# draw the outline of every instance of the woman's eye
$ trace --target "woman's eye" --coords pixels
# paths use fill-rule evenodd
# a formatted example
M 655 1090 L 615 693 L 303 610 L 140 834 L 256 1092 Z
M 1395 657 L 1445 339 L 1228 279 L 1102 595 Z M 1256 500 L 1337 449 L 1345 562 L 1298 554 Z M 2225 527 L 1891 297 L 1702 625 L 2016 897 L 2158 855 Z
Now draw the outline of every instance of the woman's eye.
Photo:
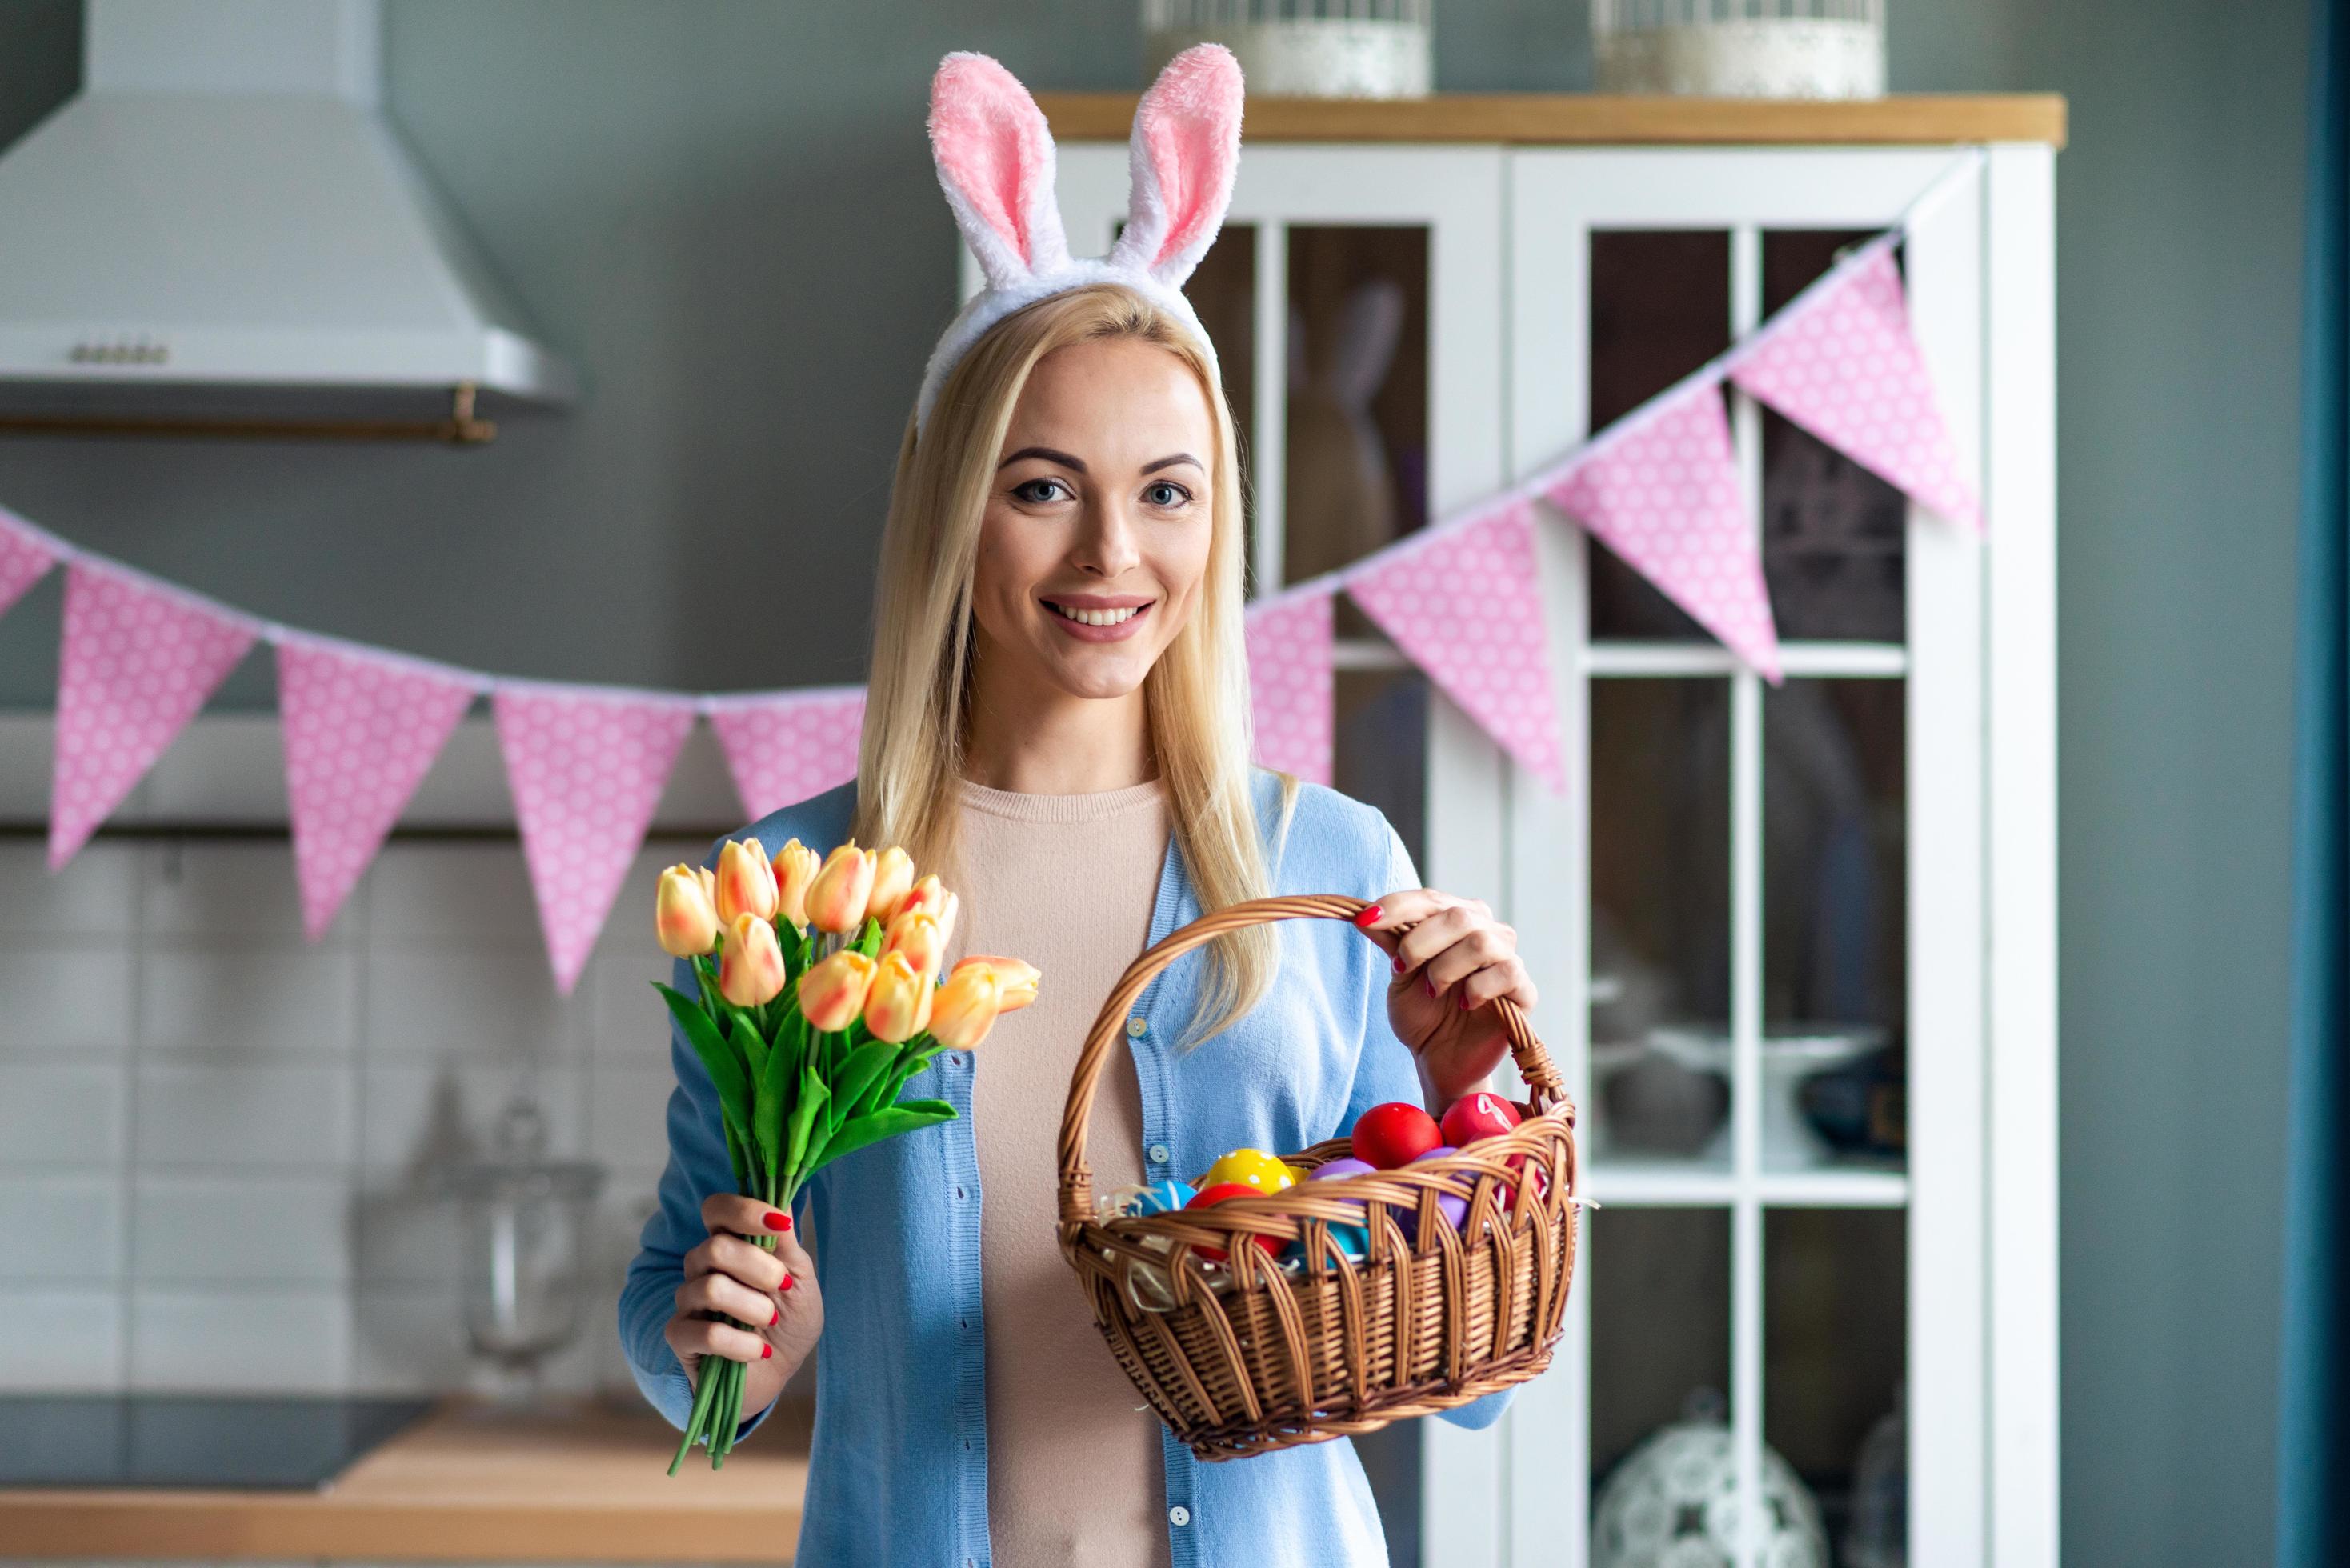
M 1013 493 L 1015 498 L 1033 504 L 1041 504 L 1060 498 L 1045 493 L 1056 489 L 1066 491 L 1066 487 L 1056 478 L 1038 478 L 1024 483 L 1014 488 Z
M 1180 486 L 1170 483 L 1162 482 L 1150 485 L 1144 493 L 1151 505 L 1172 508 L 1190 501 L 1190 493 Z

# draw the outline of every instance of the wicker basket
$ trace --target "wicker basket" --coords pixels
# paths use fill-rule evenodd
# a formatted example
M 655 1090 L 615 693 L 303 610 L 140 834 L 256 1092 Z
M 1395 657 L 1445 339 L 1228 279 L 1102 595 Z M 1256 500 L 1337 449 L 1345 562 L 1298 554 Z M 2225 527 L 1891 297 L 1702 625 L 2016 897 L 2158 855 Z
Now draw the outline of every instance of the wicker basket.
M 1547 1366 L 1560 1334 L 1574 1261 L 1576 1161 L 1573 1106 L 1523 1012 L 1506 998 L 1494 1002 L 1530 1094 L 1520 1127 L 1451 1156 L 1177 1212 L 1096 1218 L 1085 1137 L 1101 1069 L 1136 997 L 1166 963 L 1222 932 L 1284 918 L 1349 919 L 1367 906 L 1352 897 L 1315 895 L 1261 898 L 1227 907 L 1171 932 L 1132 962 L 1092 1025 L 1073 1075 L 1058 1144 L 1061 1244 L 1115 1357 L 1170 1428 L 1202 1459 L 1220 1460 L 1374 1430 L 1393 1420 L 1454 1407 L 1534 1376 Z M 1342 1137 L 1282 1158 L 1307 1168 L 1351 1152 Z M 1367 1234 L 1362 1260 L 1349 1259 L 1330 1227 L 1360 1225 Z M 1285 1266 L 1254 1239 L 1303 1243 L 1304 1261 Z M 1439 1217 L 1440 1194 L 1467 1201 L 1458 1230 Z M 1194 1247 L 1222 1251 L 1228 1262 L 1211 1264 Z M 1415 1247 L 1398 1220 L 1409 1217 L 1419 1240 Z

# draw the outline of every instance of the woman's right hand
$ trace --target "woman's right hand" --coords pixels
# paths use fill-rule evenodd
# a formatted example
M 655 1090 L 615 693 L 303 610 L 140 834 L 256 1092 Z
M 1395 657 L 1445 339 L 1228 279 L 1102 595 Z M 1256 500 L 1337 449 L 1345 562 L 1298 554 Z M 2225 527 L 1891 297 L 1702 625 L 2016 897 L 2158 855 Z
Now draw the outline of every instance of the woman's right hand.
M 745 1196 L 715 1193 L 704 1200 L 700 1212 L 710 1236 L 682 1257 L 683 1281 L 675 1293 L 676 1313 L 664 1327 L 664 1338 L 685 1369 L 690 1383 L 699 1387 L 699 1364 L 705 1356 L 717 1355 L 746 1364 L 742 1408 L 745 1418 L 767 1407 L 815 1347 L 823 1327 L 823 1306 L 811 1260 L 795 1234 L 789 1214 Z M 776 1251 L 769 1252 L 746 1237 L 774 1234 Z M 754 1326 L 746 1330 L 702 1314 L 714 1312 Z

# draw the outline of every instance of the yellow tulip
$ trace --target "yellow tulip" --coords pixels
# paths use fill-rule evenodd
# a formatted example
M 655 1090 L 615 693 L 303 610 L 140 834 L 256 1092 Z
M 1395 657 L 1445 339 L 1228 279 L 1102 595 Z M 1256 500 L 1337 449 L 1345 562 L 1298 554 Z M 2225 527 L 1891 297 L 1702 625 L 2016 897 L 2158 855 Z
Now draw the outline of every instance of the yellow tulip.
M 719 990 L 729 1002 L 744 1008 L 761 1006 L 780 993 L 785 980 L 785 961 L 771 921 L 746 911 L 737 915 L 726 929 L 726 938 L 719 964 Z
M 760 920 L 771 920 L 775 913 L 777 891 L 774 870 L 759 841 L 754 837 L 740 841 L 728 840 L 721 849 L 715 880 L 717 914 L 722 923 L 731 927 L 738 917 L 746 913 Z
M 992 955 L 974 955 L 962 960 L 954 966 L 954 973 L 975 966 L 983 967 L 995 975 L 1001 987 L 999 1012 L 1008 1012 L 1025 1006 L 1035 1000 L 1040 973 L 1035 967 L 1019 959 Z
M 898 1044 L 918 1033 L 929 1023 L 932 1008 L 931 994 L 934 989 L 927 975 L 916 970 L 903 952 L 885 954 L 879 961 L 865 1001 L 863 1015 L 867 1028 L 877 1040 Z
M 858 849 L 853 839 L 833 850 L 816 873 L 808 890 L 806 905 L 809 920 L 820 929 L 830 932 L 848 933 L 862 929 L 877 866 L 873 851 Z
M 716 944 L 720 925 L 712 903 L 695 867 L 681 863 L 661 872 L 657 888 L 657 935 L 663 950 L 674 957 L 691 957 L 709 953 Z
M 823 1032 L 843 1031 L 860 1011 L 875 975 L 875 962 L 856 950 L 845 949 L 827 957 L 805 971 L 797 981 L 797 998 L 802 1013 L 815 1029 Z
M 930 913 L 938 920 L 941 943 L 951 939 L 959 909 L 959 897 L 945 888 L 936 874 L 928 874 L 915 881 L 898 902 L 889 918 L 892 919 L 910 912 L 920 910 Z
M 806 902 L 808 893 L 822 860 L 812 847 L 804 845 L 795 837 L 790 838 L 771 862 L 778 889 L 778 914 L 797 928 L 805 928 L 808 922 Z
M 698 865 L 691 868 L 705 897 L 710 902 L 714 912 L 716 905 L 716 892 L 714 873 L 710 867 Z
M 866 915 L 886 924 L 895 916 L 898 905 L 910 889 L 914 879 L 911 859 L 901 846 L 891 846 L 880 851 L 876 860 L 874 878 L 868 893 Z
M 945 943 L 937 920 L 926 911 L 918 909 L 905 912 L 888 922 L 882 947 L 882 956 L 902 952 L 915 971 L 927 980 L 936 975 L 942 962 Z
M 938 988 L 929 1026 L 932 1034 L 942 1045 L 965 1050 L 981 1043 L 1002 1010 L 1002 984 L 997 972 L 986 964 L 959 963 L 945 983 Z

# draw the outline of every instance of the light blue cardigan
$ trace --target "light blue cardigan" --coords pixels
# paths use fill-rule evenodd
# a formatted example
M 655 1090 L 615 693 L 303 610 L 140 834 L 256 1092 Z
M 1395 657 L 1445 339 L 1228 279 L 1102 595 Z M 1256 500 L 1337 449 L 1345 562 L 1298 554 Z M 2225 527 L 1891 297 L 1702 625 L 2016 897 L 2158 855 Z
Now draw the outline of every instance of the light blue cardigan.
M 808 1486 L 796 1561 L 801 1568 L 871 1564 L 978 1568 L 989 1563 L 980 1245 L 982 1198 L 971 1113 L 972 1076 L 987 1055 L 984 1046 L 941 1054 L 904 1092 L 954 1104 L 959 1119 L 872 1145 L 821 1169 L 804 1191 L 826 1306 Z M 1387 1020 L 1388 959 L 1375 944 L 1340 921 L 1279 921 L 1279 977 L 1249 1015 L 1180 1055 L 1170 1049 L 1193 1011 L 1205 954 L 1196 950 L 1170 963 L 1140 995 L 1127 1031 L 1141 1088 L 1144 1168 L 1151 1179 L 1197 1171 L 1233 1147 L 1297 1150 L 1336 1135 L 1370 1105 L 1421 1097 L 1415 1062 Z M 1168 1526 L 1174 1568 L 1384 1564 L 1386 1549 L 1364 1469 L 1345 1438 L 1238 1460 L 1201 1463 L 1161 1428 Z M 691 1407 L 690 1382 L 662 1336 L 685 1253 L 707 1235 L 698 1213 L 704 1196 L 733 1188 L 714 1093 L 705 1070 L 672 1024 L 671 1054 L 679 1082 L 667 1108 L 671 1157 L 619 1304 L 621 1342 L 645 1397 L 681 1428 Z M 1407 848 L 1379 811 L 1324 786 L 1304 784 L 1278 844 L 1279 777 L 1260 768 L 1252 776 L 1276 893 L 1340 893 L 1367 898 L 1419 883 Z M 792 836 L 824 850 L 847 837 L 854 783 L 776 812 L 744 829 L 773 851 Z M 1201 913 L 1170 836 L 1149 929 L 1153 942 Z M 1463 1428 L 1490 1426 L 1514 1391 L 1506 1389 L 1442 1415 Z M 1109 1356 L 1107 1346 L 1091 1336 L 1069 1353 Z M 681 959 L 671 981 L 691 995 L 695 981 Z M 1066 1084 L 1034 1085 L 1058 1104 Z

